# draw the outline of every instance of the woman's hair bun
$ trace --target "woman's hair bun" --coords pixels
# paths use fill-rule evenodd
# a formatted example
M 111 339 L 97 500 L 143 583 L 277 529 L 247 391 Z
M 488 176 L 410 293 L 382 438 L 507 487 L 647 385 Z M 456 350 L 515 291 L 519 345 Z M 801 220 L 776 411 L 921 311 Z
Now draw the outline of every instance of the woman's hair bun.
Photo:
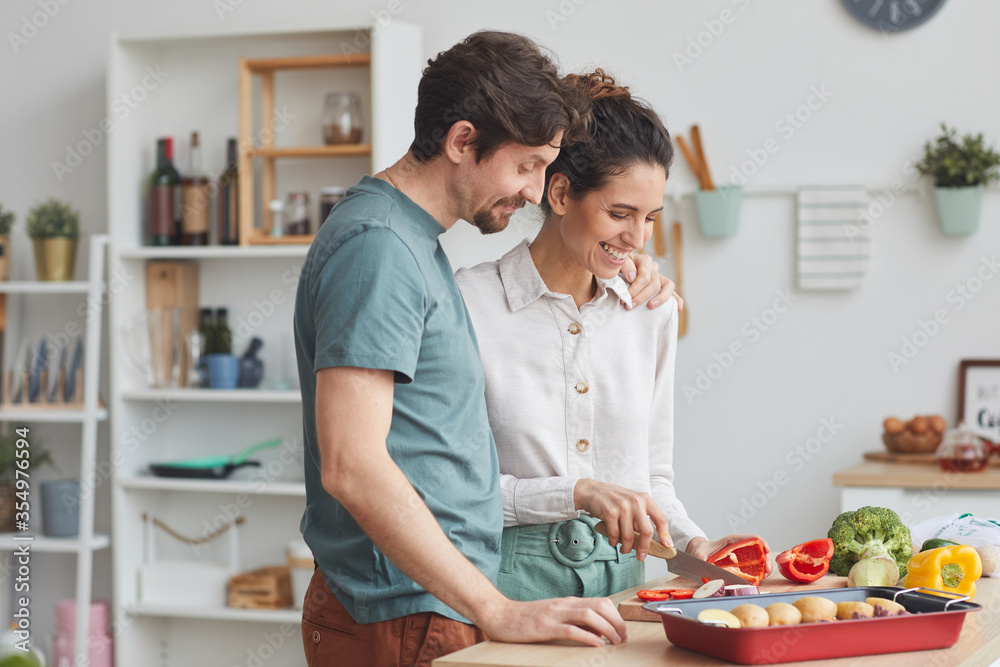
M 596 68 L 594 72 L 581 75 L 571 74 L 567 77 L 577 82 L 584 91 L 586 97 L 592 101 L 604 99 L 618 99 L 630 97 L 629 88 L 616 85 L 614 78 L 602 69 Z

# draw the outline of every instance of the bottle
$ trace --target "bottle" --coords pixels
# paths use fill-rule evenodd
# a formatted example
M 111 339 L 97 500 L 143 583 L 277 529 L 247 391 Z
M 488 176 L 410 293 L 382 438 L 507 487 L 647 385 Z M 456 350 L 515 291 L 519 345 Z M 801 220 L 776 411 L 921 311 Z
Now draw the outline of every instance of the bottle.
M 236 138 L 230 138 L 227 143 L 227 158 L 226 167 L 219 179 L 218 210 L 218 243 L 222 245 L 238 245 L 239 241 L 238 232 L 238 169 L 237 142 Z
M 193 132 L 191 136 L 190 163 L 190 171 L 182 180 L 182 212 L 181 245 L 208 245 L 209 225 L 209 179 L 202 173 L 200 141 L 198 132 Z
M 228 325 L 227 316 L 228 312 L 227 308 L 217 308 L 216 313 L 215 336 L 215 346 L 214 353 L 223 354 L 232 354 L 232 333 Z
M 271 213 L 271 232 L 270 234 L 272 238 L 282 238 L 284 231 L 284 202 L 279 199 L 274 199 L 269 202 L 269 210 Z
M 163 246 L 176 245 L 178 226 L 177 222 L 180 211 L 179 199 L 181 177 L 172 164 L 173 150 L 172 138 L 159 138 L 157 145 L 157 166 L 150 179 L 149 231 L 151 244 L 155 246 Z
M 203 341 L 203 346 L 202 355 L 215 353 L 215 337 L 216 325 L 214 315 L 211 308 L 200 308 L 198 329 Z

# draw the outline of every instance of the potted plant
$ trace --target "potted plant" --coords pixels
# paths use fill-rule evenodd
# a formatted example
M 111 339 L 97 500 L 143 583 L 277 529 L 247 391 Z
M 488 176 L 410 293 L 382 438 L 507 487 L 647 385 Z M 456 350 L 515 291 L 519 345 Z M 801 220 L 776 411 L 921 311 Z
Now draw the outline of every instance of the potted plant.
M 960 141 L 954 128 L 950 129 L 942 122 L 940 136 L 932 143 L 926 142 L 923 158 L 916 166 L 920 173 L 932 177 L 935 184 L 935 196 L 939 217 L 943 232 L 948 235 L 969 235 L 977 229 L 984 186 L 999 179 L 1000 154 L 984 144 L 983 134 L 965 135 Z
M 70 205 L 51 198 L 36 206 L 28 213 L 27 224 L 27 233 L 33 241 L 35 259 L 39 280 L 48 281 L 65 281 L 72 280 L 74 269 L 77 243 L 79 236 L 79 214 Z
M 46 463 L 54 465 L 49 452 L 39 447 L 37 443 L 32 444 L 29 457 L 20 459 L 17 456 L 17 442 L 20 438 L 15 431 L 8 425 L 8 430 L 0 430 L 0 533 L 14 532 L 16 528 L 16 503 L 18 502 L 16 480 L 17 461 L 22 460 L 28 461 L 26 472 L 30 472 L 35 467 Z
M 9 263 L 8 259 L 9 253 L 9 234 L 15 220 L 15 216 L 13 212 L 5 209 L 0 204 L 0 280 L 7 280 L 9 273 Z

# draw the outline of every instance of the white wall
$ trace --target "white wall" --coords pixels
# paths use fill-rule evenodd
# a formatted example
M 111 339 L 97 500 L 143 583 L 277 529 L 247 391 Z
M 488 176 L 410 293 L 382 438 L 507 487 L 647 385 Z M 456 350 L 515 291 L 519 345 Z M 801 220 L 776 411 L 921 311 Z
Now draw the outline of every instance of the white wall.
M 1000 5 L 984 0 L 948 2 L 936 18 L 911 33 L 886 37 L 854 23 L 836 0 L 806 3 L 714 0 L 700 3 L 581 0 L 462 3 L 427 0 L 324 2 L 317 1 L 199 0 L 153 3 L 107 0 L 56 4 L 58 12 L 16 51 L 9 38 L 40 10 L 39 0 L 13 0 L 6 5 L 0 65 L 4 94 L 0 114 L 5 159 L 0 160 L 0 202 L 19 213 L 12 279 L 32 277 L 22 222 L 30 205 L 49 194 L 68 200 L 81 209 L 87 233 L 105 230 L 107 166 L 102 144 L 60 181 L 52 168 L 105 117 L 105 72 L 108 34 L 358 23 L 393 8 L 399 19 L 422 26 L 428 58 L 478 28 L 491 27 L 526 33 L 556 51 L 566 71 L 602 65 L 652 103 L 675 132 L 699 121 L 715 178 L 721 181 L 769 136 L 778 139 L 781 149 L 749 180 L 748 187 L 851 183 L 880 186 L 908 179 L 903 167 L 943 121 L 1000 139 L 1000 93 L 993 84 L 1000 53 L 994 27 L 1000 23 Z M 748 348 L 700 398 L 677 400 L 677 486 L 693 515 L 712 536 L 728 532 L 727 518 L 779 471 L 789 476 L 743 529 L 763 534 L 776 550 L 824 534 L 838 507 L 832 472 L 860 460 L 862 452 L 879 448 L 880 421 L 887 415 L 937 411 L 954 418 L 959 359 L 1000 357 L 997 333 L 1000 281 L 991 281 L 961 309 L 947 299 L 949 290 L 969 279 L 1000 246 L 1000 198 L 994 192 L 985 198 L 981 230 L 970 238 L 950 239 L 939 233 L 930 200 L 906 195 L 892 203 L 874 227 L 872 268 L 861 290 L 839 294 L 799 293 L 793 307 L 755 341 L 742 333 L 744 324 L 770 306 L 777 290 L 794 289 L 794 209 L 791 197 L 745 200 L 739 235 L 724 241 L 701 239 L 688 200 L 680 213 L 687 243 L 685 260 L 690 329 L 678 352 L 677 385 L 689 384 L 736 340 Z M 520 218 L 505 233 L 485 240 L 465 224 L 446 234 L 445 243 L 457 267 L 495 258 L 534 228 L 530 218 Z M 950 320 L 911 362 L 894 371 L 885 358 L 940 308 Z M 776 130 L 775 123 L 805 102 L 814 86 L 832 92 L 830 99 L 789 139 Z M 673 57 L 726 9 L 734 18 L 694 62 L 679 70 Z M 793 453 L 817 433 L 825 418 L 841 425 L 834 438 L 807 461 Z M 110 596 L 107 554 L 99 556 L 96 595 Z M 47 593 L 71 592 L 71 567 L 63 577 L 45 575 Z M 692 188 L 693 179 L 679 159 L 668 187 Z M 98 528 L 109 526 L 107 495 L 98 495 Z M 49 323 L 54 315 L 35 308 L 37 317 Z

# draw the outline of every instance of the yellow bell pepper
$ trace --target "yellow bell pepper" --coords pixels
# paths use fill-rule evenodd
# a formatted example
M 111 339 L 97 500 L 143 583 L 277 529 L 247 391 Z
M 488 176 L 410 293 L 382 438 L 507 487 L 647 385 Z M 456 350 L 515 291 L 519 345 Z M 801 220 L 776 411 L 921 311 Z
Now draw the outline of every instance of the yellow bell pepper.
M 907 588 L 916 587 L 923 587 L 974 597 L 976 590 L 975 582 L 982 576 L 982 565 L 979 555 L 973 547 L 966 545 L 955 545 L 932 549 L 914 554 L 907 563 L 907 574 L 903 581 L 903 586 Z

